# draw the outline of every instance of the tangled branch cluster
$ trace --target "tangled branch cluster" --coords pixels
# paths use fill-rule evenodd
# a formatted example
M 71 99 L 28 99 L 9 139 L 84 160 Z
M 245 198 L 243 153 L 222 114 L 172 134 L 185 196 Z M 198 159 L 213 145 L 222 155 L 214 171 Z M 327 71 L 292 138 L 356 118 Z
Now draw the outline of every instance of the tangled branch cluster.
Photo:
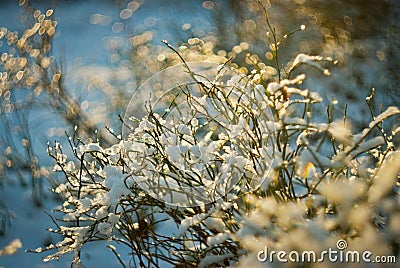
M 63 181 L 55 182 L 53 191 L 64 200 L 51 216 L 56 227 L 48 230 L 64 237 L 61 241 L 44 248 L 37 248 L 34 252 L 53 251 L 43 260 L 50 261 L 72 251 L 74 266 L 82 265 L 80 256 L 84 245 L 97 241 L 108 241 L 108 246 L 122 266 L 161 266 L 167 264 L 179 266 L 258 266 L 257 253 L 266 246 L 273 250 L 314 250 L 318 252 L 334 246 L 338 239 L 346 239 L 349 249 L 361 251 L 367 249 L 378 255 L 398 255 L 400 228 L 399 189 L 400 153 L 393 141 L 400 128 L 383 127 L 386 119 L 399 116 L 400 110 L 393 106 L 377 116 L 371 107 L 371 124 L 357 134 L 345 114 L 342 119 L 335 119 L 335 101 L 326 108 L 326 116 L 320 114 L 322 97 L 302 85 L 307 76 L 299 71 L 304 64 L 319 68 L 326 76 L 330 72 L 322 66 L 333 59 L 299 53 L 286 67 L 281 67 L 278 58 L 279 46 L 288 36 L 279 39 L 266 18 L 269 29 L 270 56 L 276 63 L 275 67 L 261 62 L 259 58 L 249 56 L 245 61 L 254 68 L 249 74 L 237 65 L 224 64 L 215 69 L 215 77 L 205 77 L 193 71 L 188 63 L 183 64 L 196 83 L 189 85 L 179 85 L 162 100 L 165 109 L 155 109 L 150 104 L 143 118 L 126 117 L 127 133 L 124 137 L 116 136 L 118 143 L 105 146 L 96 140 L 85 142 L 80 137 L 81 133 L 91 134 L 95 127 L 62 87 L 61 73 L 53 60 L 46 56 L 50 49 L 39 51 L 26 45 L 32 36 L 48 43 L 56 25 L 47 15 L 37 13 L 35 25 L 21 37 L 1 29 L 0 36 L 5 34 L 10 46 L 15 46 L 27 58 L 16 59 L 11 53 L 0 57 L 11 76 L 1 75 L 2 87 L 8 90 L 28 77 L 26 87 L 35 88 L 35 95 L 45 89 L 56 109 L 70 113 L 63 113 L 67 121 L 85 128 L 80 133 L 78 127 L 70 137 L 68 151 L 58 142 L 48 148 L 48 153 L 56 162 L 54 170 L 62 175 Z M 212 48 L 203 53 L 195 51 L 194 55 L 201 55 L 202 60 L 211 58 Z M 207 43 L 196 40 L 196 48 L 202 50 Z M 119 248 L 126 246 L 130 254 L 121 256 Z M 137 46 L 148 39 L 131 39 Z M 186 57 L 176 52 L 174 60 Z M 223 78 L 227 72 L 234 74 L 228 79 Z M 373 93 L 367 100 L 367 106 L 372 101 Z M 2 96 L 11 96 L 5 89 Z M 223 55 L 214 60 L 220 63 Z M 184 51 L 190 56 L 190 47 Z
M 69 138 L 75 158 L 69 161 L 58 143 L 48 153 L 57 161 L 56 170 L 62 172 L 67 180 L 53 189 L 66 200 L 58 210 L 63 216 L 55 232 L 64 235 L 64 240 L 47 248 L 58 250 L 44 259 L 53 259 L 73 250 L 75 263 L 80 263 L 80 248 L 89 241 L 111 240 L 128 247 L 132 252 L 129 263 L 133 265 L 159 265 L 166 262 L 177 265 L 195 266 L 259 264 L 255 255 L 266 246 L 272 249 L 322 251 L 340 239 L 348 240 L 349 248 L 356 250 L 370 250 L 379 255 L 397 254 L 400 214 L 398 188 L 400 155 L 392 141 L 399 128 L 387 133 L 382 125 L 387 118 L 400 115 L 400 110 L 394 106 L 374 117 L 368 127 L 355 134 L 345 116 L 342 120 L 332 120 L 334 104 L 327 108 L 327 123 L 320 123 L 321 116 L 314 114 L 314 107 L 323 100 L 317 93 L 301 87 L 305 74 L 289 77 L 301 64 L 317 65 L 324 58 L 299 54 L 286 69 L 286 78 L 280 81 L 272 67 L 256 70 L 247 76 L 237 74 L 225 83 L 219 81 L 223 65 L 218 70 L 214 80 L 197 79 L 197 92 L 188 87 L 177 87 L 186 100 L 187 109 L 182 117 L 173 117 L 176 98 L 167 103 L 171 106 L 162 113 L 149 109 L 147 115 L 139 120 L 126 139 L 108 148 L 103 148 L 97 143 L 85 144 L 75 136 Z M 171 191 L 178 197 L 191 201 L 190 206 L 179 207 L 180 201 L 172 198 Z M 129 265 L 112 245 L 112 250 L 123 265 Z M 162 227 L 173 223 L 176 230 L 169 234 Z M 158 188 L 150 197 L 145 190 Z M 158 201 L 166 199 L 175 206 Z M 211 198 L 206 203 L 203 197 Z

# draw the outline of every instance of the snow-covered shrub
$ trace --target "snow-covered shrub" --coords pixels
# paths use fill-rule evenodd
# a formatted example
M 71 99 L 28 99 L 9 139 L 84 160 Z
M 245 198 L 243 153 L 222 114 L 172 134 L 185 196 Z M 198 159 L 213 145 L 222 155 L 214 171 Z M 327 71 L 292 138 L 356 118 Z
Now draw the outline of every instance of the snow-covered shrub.
M 399 116 L 400 108 L 390 107 L 378 115 L 371 110 L 371 124 L 360 132 L 353 129 L 345 113 L 341 119 L 337 119 L 334 101 L 326 109 L 326 116 L 321 111 L 321 95 L 301 85 L 307 76 L 299 71 L 304 64 L 321 69 L 323 75 L 330 75 L 323 64 L 333 59 L 299 53 L 286 67 L 281 67 L 278 58 L 279 45 L 287 38 L 279 40 L 270 25 L 271 52 L 278 63 L 274 68 L 257 60 L 253 62 L 254 68 L 248 75 L 221 64 L 215 71 L 216 76 L 211 78 L 198 75 L 184 62 L 185 70 L 196 82 L 194 86 L 178 85 L 172 98 L 164 98 L 168 108 L 160 111 L 148 104 L 147 114 L 142 118 L 126 117 L 127 133 L 118 143 L 106 148 L 97 142 L 84 143 L 75 133 L 69 139 L 73 154 L 71 159 L 57 142 L 48 148 L 49 155 L 56 160 L 55 170 L 62 173 L 65 181 L 56 185 L 53 191 L 63 197 L 63 202 L 56 210 L 56 228 L 49 231 L 63 235 L 63 240 L 44 249 L 39 248 L 35 251 L 56 250 L 44 260 L 56 259 L 65 253 L 74 252 L 73 263 L 79 265 L 82 246 L 90 242 L 102 240 L 116 243 L 109 246 L 122 265 L 143 266 L 163 266 L 168 264 L 179 266 L 262 266 L 257 257 L 265 247 L 273 250 L 322 252 L 328 248 L 336 248 L 337 241 L 345 240 L 348 249 L 360 251 L 369 250 L 375 255 L 398 255 L 400 213 L 398 192 L 400 165 L 400 152 L 393 140 L 400 130 L 383 125 L 386 119 Z M 129 247 L 131 256 L 120 256 L 117 246 Z M 220 79 L 227 71 L 237 73 L 225 82 Z M 185 109 L 181 109 L 178 99 L 184 95 Z M 367 98 L 367 106 L 373 96 Z

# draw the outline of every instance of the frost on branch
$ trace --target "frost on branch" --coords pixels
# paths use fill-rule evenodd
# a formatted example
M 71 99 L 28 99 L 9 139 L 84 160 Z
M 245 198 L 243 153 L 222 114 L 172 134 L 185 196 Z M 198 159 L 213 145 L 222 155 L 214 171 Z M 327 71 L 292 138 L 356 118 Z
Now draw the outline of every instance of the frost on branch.
M 324 69 L 319 63 L 319 62 L 324 61 L 332 62 L 332 58 L 329 57 L 325 58 L 321 56 L 313 56 L 301 53 L 296 56 L 289 68 L 288 72 L 289 74 L 299 67 L 300 66 L 304 64 L 309 65 L 318 69 L 322 71 L 325 75 L 329 75 L 330 73 L 328 69 Z
M 63 241 L 57 243 L 55 246 L 58 250 L 55 254 L 51 254 L 42 260 L 46 262 L 51 260 L 58 259 L 62 255 L 70 252 L 74 252 L 73 263 L 80 262 L 80 249 L 85 242 L 85 238 L 90 227 L 61 227 L 60 232 L 62 235 L 66 237 Z

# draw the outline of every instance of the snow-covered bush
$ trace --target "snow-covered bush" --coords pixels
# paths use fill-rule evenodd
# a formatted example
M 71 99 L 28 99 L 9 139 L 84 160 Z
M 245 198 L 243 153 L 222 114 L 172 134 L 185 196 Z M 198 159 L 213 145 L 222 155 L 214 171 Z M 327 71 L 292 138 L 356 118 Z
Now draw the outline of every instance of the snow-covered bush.
M 333 61 L 329 58 L 299 54 L 283 68 L 278 61 L 279 46 L 288 36 L 279 39 L 267 20 L 270 30 L 271 53 L 276 60 L 276 67 L 269 66 L 258 59 L 252 62 L 254 69 L 248 74 L 229 66 L 228 62 L 215 68 L 213 77 L 207 77 L 192 70 L 190 63 L 183 62 L 184 72 L 192 77 L 194 84 L 176 86 L 169 96 L 161 98 L 162 106 L 157 106 L 149 99 L 146 106 L 147 112 L 141 119 L 129 115 L 124 119 L 125 131 L 119 142 L 105 149 L 97 142 L 84 143 L 75 132 L 69 139 L 73 155 L 68 155 L 58 142 L 48 148 L 49 155 L 56 160 L 55 171 L 61 172 L 66 180 L 55 185 L 54 191 L 64 199 L 56 211 L 54 222 L 58 228 L 49 230 L 63 236 L 63 240 L 44 249 L 40 248 L 34 251 L 56 250 L 43 260 L 56 259 L 65 253 L 74 252 L 73 264 L 81 265 L 80 255 L 83 245 L 95 241 L 110 241 L 108 245 L 123 266 L 163 266 L 168 264 L 179 266 L 263 266 L 258 259 L 260 251 L 267 247 L 271 250 L 322 252 L 328 248 L 336 248 L 337 241 L 346 241 L 347 249 L 360 251 L 369 250 L 375 255 L 398 255 L 400 227 L 399 190 L 400 150 L 393 140 L 400 130 L 383 125 L 386 119 L 399 116 L 400 108 L 390 107 L 378 115 L 371 109 L 371 121 L 368 127 L 358 132 L 353 128 L 345 113 L 338 119 L 334 100 L 328 107 L 321 107 L 322 97 L 316 92 L 301 86 L 307 75 L 299 71 L 306 65 L 320 69 L 322 75 L 330 75 L 324 65 Z M 119 255 L 119 246 L 127 246 L 132 255 Z M 372 94 L 366 99 L 369 106 Z

